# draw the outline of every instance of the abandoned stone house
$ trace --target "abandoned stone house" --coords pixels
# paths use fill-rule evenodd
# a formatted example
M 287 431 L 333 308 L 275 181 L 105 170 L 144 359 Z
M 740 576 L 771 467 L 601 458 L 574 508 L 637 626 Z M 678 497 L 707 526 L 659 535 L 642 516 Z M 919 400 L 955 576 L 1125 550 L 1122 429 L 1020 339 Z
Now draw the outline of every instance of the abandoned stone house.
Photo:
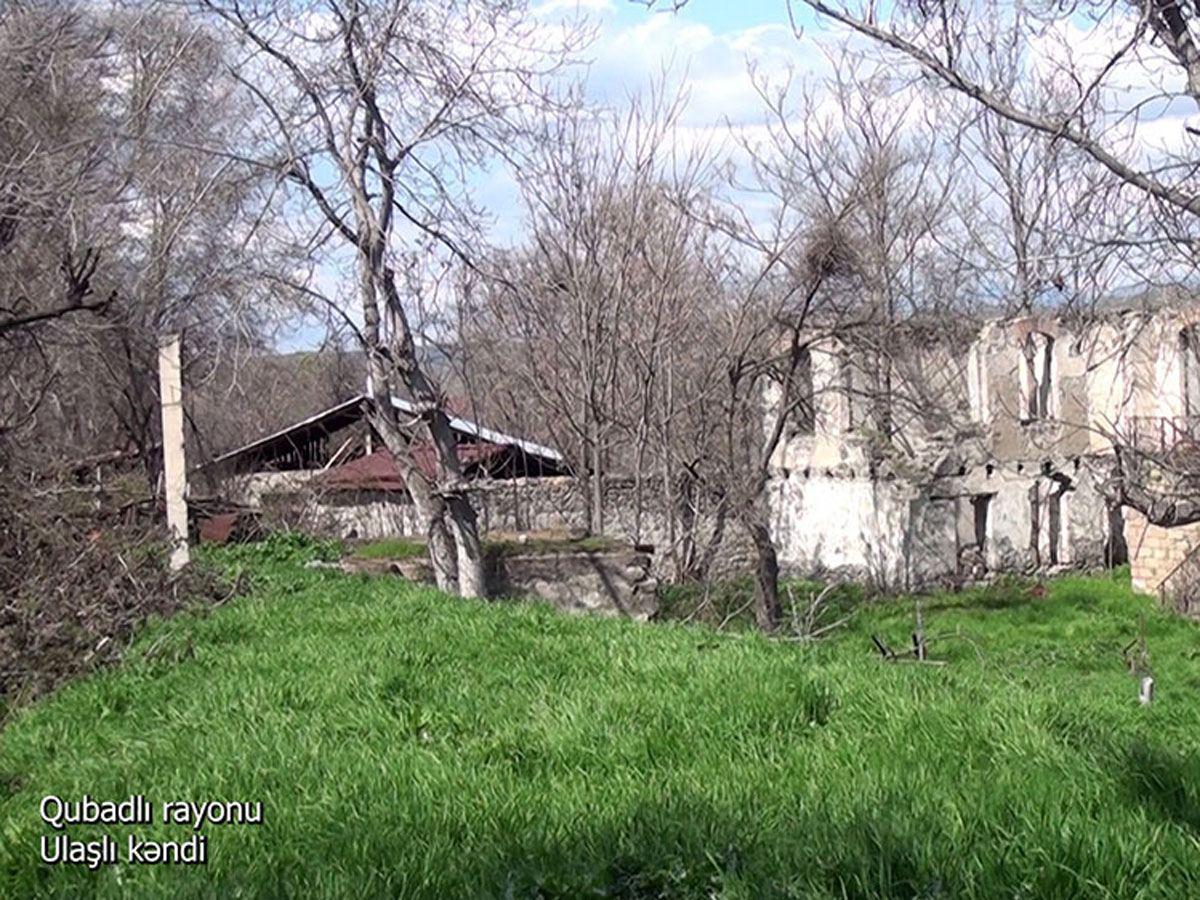
M 1109 566 L 1131 561 L 1136 588 L 1157 591 L 1187 550 L 1200 544 L 1200 529 L 1157 529 L 1133 511 L 1108 504 L 1101 488 L 1113 471 L 1113 441 L 1157 440 L 1159 452 L 1200 437 L 1200 309 L 1110 311 L 1074 325 L 1049 314 L 987 322 L 960 338 L 919 330 L 896 334 L 902 349 L 888 353 L 886 365 L 848 339 L 824 338 L 813 345 L 805 362 L 808 400 L 794 416 L 773 460 L 770 497 L 781 564 L 793 570 L 842 572 L 890 587 L 915 587 L 933 582 L 973 580 L 990 572 Z M 887 407 L 882 406 L 877 382 L 884 364 L 888 373 Z
M 221 455 L 203 467 L 209 489 L 224 498 L 289 520 L 305 529 L 351 540 L 423 535 L 400 472 L 373 432 L 366 416 L 368 397 L 359 395 Z M 589 527 L 589 489 L 573 475 L 564 457 L 555 449 L 456 416 L 451 422 L 470 495 L 482 531 L 493 534 L 538 533 L 581 534 Z M 661 494 L 661 484 L 650 477 L 607 476 L 603 484 L 604 535 L 624 542 L 657 547 L 652 564 L 657 575 L 674 575 L 685 564 L 676 551 L 679 541 L 672 541 L 673 524 L 649 507 L 646 496 Z M 693 523 L 693 536 L 712 551 L 706 557 L 706 570 L 715 577 L 731 575 L 747 569 L 752 551 L 744 537 L 730 528 L 723 540 L 712 539 L 717 523 L 707 519 Z M 416 462 L 431 476 L 435 467 L 432 448 L 419 443 L 412 448 Z M 398 409 L 416 421 L 411 405 L 399 398 L 392 398 Z
M 1049 315 L 990 321 L 954 329 L 931 327 L 897 330 L 886 361 L 852 338 L 823 337 L 810 346 L 800 379 L 805 395 L 773 457 L 768 493 L 779 560 L 785 571 L 863 578 L 890 589 L 975 580 L 993 573 L 1101 567 L 1131 562 L 1135 587 L 1164 593 L 1200 544 L 1200 525 L 1166 529 L 1150 525 L 1136 511 L 1111 505 L 1101 488 L 1112 473 L 1114 441 L 1134 442 L 1155 453 L 1200 440 L 1200 309 L 1182 306 L 1152 310 L 1114 310 L 1074 323 Z M 373 440 L 361 395 L 217 458 L 207 469 L 228 495 L 255 506 L 300 505 L 309 521 L 344 537 L 370 538 L 420 533 L 395 465 Z M 551 448 L 458 418 L 452 421 L 482 527 L 487 531 L 584 530 L 588 521 L 584 492 L 561 455 Z M 665 573 L 673 529 L 632 501 L 644 485 L 615 477 L 606 484 L 606 534 L 657 545 L 656 569 Z M 711 574 L 716 578 L 749 567 L 753 554 L 737 529 L 729 529 Z M 766 392 L 767 418 L 778 398 Z

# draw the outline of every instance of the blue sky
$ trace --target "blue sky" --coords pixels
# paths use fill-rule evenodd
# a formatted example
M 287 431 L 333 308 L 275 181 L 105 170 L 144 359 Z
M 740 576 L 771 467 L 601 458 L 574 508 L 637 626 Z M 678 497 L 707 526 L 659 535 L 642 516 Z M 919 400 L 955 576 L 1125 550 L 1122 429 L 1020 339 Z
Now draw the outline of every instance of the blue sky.
M 586 16 L 596 29 L 596 39 L 584 54 L 589 61 L 586 80 L 589 99 L 595 104 L 619 108 L 630 94 L 648 89 L 664 69 L 690 98 L 674 139 L 731 146 L 730 131 L 754 141 L 766 114 L 748 71 L 753 63 L 759 77 L 777 83 L 787 77 L 819 80 L 833 70 L 825 54 L 847 36 L 818 21 L 803 3 L 794 3 L 804 33 L 797 37 L 788 16 L 788 0 L 692 0 L 681 10 L 651 9 L 630 0 L 529 0 L 534 15 L 548 22 L 577 13 Z M 1065 60 L 1073 59 L 1084 82 L 1090 81 L 1137 23 L 1132 15 L 1117 15 L 1098 23 L 1067 17 L 1030 41 L 1031 64 L 1046 77 L 1054 75 Z M 472 196 L 489 214 L 483 225 L 492 244 L 509 244 L 520 241 L 524 230 L 518 193 L 511 175 L 499 167 L 475 175 Z M 1184 109 L 1150 105 L 1141 110 L 1136 127 L 1125 121 L 1119 127 L 1156 155 L 1192 141 L 1184 126 L 1189 117 L 1200 126 L 1189 102 Z M 1126 59 L 1110 73 L 1108 86 L 1123 107 L 1135 108 L 1142 98 L 1170 84 L 1173 71 L 1144 50 L 1136 59 Z M 282 350 L 318 345 L 324 333 L 311 322 L 297 322 L 277 342 Z M 325 264 L 316 276 L 326 290 L 346 285 L 346 275 Z M 925 99 L 907 88 L 891 98 L 907 112 L 923 107 Z
M 747 71 L 752 60 L 764 74 L 783 75 L 792 67 L 801 73 L 819 68 L 822 57 L 815 40 L 821 29 L 807 25 L 803 39 L 797 40 L 789 22 L 786 0 L 693 0 L 679 12 L 654 9 L 626 0 L 531 0 L 535 14 L 551 18 L 580 12 L 596 28 L 596 39 L 584 55 L 589 61 L 585 83 L 592 102 L 617 107 L 632 93 L 646 90 L 665 68 L 669 70 L 675 85 L 685 88 L 690 99 L 680 125 L 699 137 L 710 132 L 718 141 L 728 133 L 727 125 L 751 126 L 765 117 Z M 480 176 L 473 194 L 491 214 L 490 238 L 497 243 L 519 241 L 522 229 L 519 200 L 512 178 L 499 168 Z M 278 336 L 277 346 L 284 351 L 318 346 L 324 330 L 310 322 L 298 322 Z M 327 266 L 317 276 L 328 287 L 345 276 Z
M 613 87 L 635 88 L 642 85 L 667 62 L 676 70 L 688 69 L 693 97 L 692 122 L 729 117 L 737 121 L 750 111 L 737 88 L 750 86 L 745 73 L 749 61 L 774 67 L 791 63 L 803 69 L 820 55 L 812 38 L 820 30 L 807 15 L 805 39 L 798 40 L 792 31 L 787 12 L 787 0 L 693 0 L 677 12 L 657 8 L 650 10 L 629 0 L 580 0 L 579 4 L 600 27 L 600 35 L 588 54 L 594 59 L 590 81 L 593 95 L 600 99 Z M 573 0 L 542 0 L 555 6 L 570 4 Z
M 630 0 L 536 0 L 532 7 L 547 18 L 579 11 L 598 29 L 595 41 L 584 54 L 588 62 L 585 78 L 589 99 L 597 105 L 620 109 L 631 94 L 647 91 L 666 70 L 669 76 L 668 92 L 681 87 L 689 99 L 679 124 L 685 139 L 720 144 L 735 130 L 760 126 L 766 115 L 751 79 L 750 66 L 755 64 L 759 75 L 780 79 L 793 69 L 798 77 L 821 70 L 824 59 L 818 44 L 825 33 L 809 19 L 802 37 L 797 38 L 788 19 L 787 0 L 693 0 L 677 12 L 661 5 L 651 9 Z M 498 219 L 490 232 L 494 242 L 507 243 L 520 239 L 521 229 L 515 185 L 500 171 L 480 180 L 476 198 Z
M 786 0 L 692 0 L 689 4 L 675 15 L 687 20 L 704 24 L 715 32 L 735 31 L 763 24 L 787 23 Z M 614 0 L 608 13 L 618 24 L 627 26 L 644 18 L 648 12 L 641 5 L 623 0 Z

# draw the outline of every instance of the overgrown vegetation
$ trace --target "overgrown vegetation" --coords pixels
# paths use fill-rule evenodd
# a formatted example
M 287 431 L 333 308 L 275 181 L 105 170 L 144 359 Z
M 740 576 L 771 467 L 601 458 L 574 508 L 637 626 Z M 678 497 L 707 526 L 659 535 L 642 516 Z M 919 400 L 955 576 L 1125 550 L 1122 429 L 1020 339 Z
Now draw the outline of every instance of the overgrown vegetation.
M 207 559 L 237 570 L 262 570 L 278 564 L 302 564 L 314 561 L 330 562 L 337 560 L 343 551 L 340 540 L 316 538 L 294 531 L 289 532 L 275 532 L 260 541 L 219 546 L 206 546 L 201 548 L 201 555 Z
M 693 582 L 663 585 L 659 590 L 659 619 L 710 625 L 721 630 L 742 631 L 756 626 L 754 610 L 755 586 L 752 577 L 746 576 L 727 580 L 701 583 Z M 859 584 L 847 583 L 825 584 L 805 579 L 780 579 L 780 594 L 782 605 L 781 633 L 794 635 L 844 622 L 872 599 L 872 595 Z
M 73 677 L 120 658 L 135 633 L 149 620 L 195 606 L 209 607 L 223 602 L 234 595 L 236 585 L 202 564 L 177 575 L 168 572 L 166 538 L 160 523 L 155 521 L 153 503 L 121 502 L 110 490 L 88 489 L 67 480 L 46 479 L 29 485 L 5 477 L 0 469 L 0 697 L 0 725 L 12 710 Z
M 799 643 L 676 624 L 651 625 L 560 615 L 540 605 L 465 602 L 389 578 L 370 579 L 301 568 L 310 547 L 285 560 L 279 549 L 231 548 L 211 555 L 256 572 L 254 593 L 204 617 L 182 616 L 150 627 L 122 666 L 71 685 L 16 717 L 0 748 L 0 896 L 811 897 L 1178 897 L 1191 895 L 1200 876 L 1199 633 L 1195 624 L 1165 615 L 1119 580 L 1072 578 L 1036 590 L 1017 584 L 924 600 L 930 654 L 942 667 L 881 662 L 869 636 L 902 646 L 912 626 L 912 604 L 902 600 L 868 604 L 825 641 Z M 263 825 L 208 827 L 208 866 L 46 867 L 37 860 L 40 798 L 49 793 L 75 799 L 85 792 L 98 798 L 262 800 Z M 1141 708 L 1124 648 L 1141 635 L 1159 690 L 1155 704 Z M 137 833 L 179 839 L 191 832 L 182 826 L 156 826 Z M 81 839 L 128 830 L 82 827 L 70 832 Z
M 354 547 L 352 551 L 352 556 L 360 559 L 389 559 L 398 560 L 427 558 L 429 552 L 424 542 L 416 539 L 404 538 L 388 538 L 366 542 Z

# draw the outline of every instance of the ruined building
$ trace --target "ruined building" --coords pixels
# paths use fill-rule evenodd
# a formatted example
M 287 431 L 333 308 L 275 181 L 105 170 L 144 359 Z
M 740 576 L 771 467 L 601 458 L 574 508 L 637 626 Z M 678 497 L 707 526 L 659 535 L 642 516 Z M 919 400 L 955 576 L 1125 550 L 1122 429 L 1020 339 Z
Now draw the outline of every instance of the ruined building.
M 953 334 L 947 328 L 893 330 L 868 342 L 856 335 L 822 338 L 811 346 L 802 379 L 805 395 L 773 460 L 770 499 L 781 563 L 796 571 L 845 573 L 892 589 L 974 580 L 999 571 L 1051 571 L 1065 567 L 1100 567 L 1132 562 L 1135 587 L 1154 592 L 1170 580 L 1193 546 L 1200 546 L 1200 525 L 1168 530 L 1149 526 L 1135 511 L 1110 504 L 1103 489 L 1114 470 L 1114 444 L 1134 444 L 1150 453 L 1172 453 L 1200 437 L 1200 313 L 1193 308 L 1112 311 L 1075 324 L 1049 315 L 994 321 Z

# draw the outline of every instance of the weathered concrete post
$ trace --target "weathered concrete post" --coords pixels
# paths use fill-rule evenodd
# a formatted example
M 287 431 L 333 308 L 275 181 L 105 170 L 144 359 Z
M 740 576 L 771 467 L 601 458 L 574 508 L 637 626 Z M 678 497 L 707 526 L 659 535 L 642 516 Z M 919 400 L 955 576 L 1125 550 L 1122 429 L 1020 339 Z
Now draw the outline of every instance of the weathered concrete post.
M 1148 705 L 1153 703 L 1155 683 L 1153 677 L 1146 676 L 1141 679 L 1139 693 L 1139 700 L 1142 705 Z
M 176 333 L 165 336 L 160 345 L 159 366 L 161 406 L 164 481 L 168 527 L 172 543 L 170 566 L 174 572 L 186 566 L 190 558 L 188 543 L 186 494 L 186 470 L 184 448 L 180 353 L 180 335 Z

